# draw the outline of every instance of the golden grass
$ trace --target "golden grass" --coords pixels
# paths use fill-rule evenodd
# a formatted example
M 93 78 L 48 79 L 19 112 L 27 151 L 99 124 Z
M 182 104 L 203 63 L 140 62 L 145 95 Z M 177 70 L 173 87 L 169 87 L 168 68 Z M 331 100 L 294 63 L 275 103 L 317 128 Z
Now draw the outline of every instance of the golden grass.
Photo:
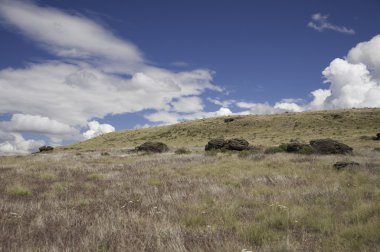
M 133 148 L 146 141 L 163 141 L 173 148 L 188 147 L 204 147 L 208 139 L 219 137 L 229 138 L 238 137 L 242 137 L 248 140 L 253 145 L 275 146 L 284 142 L 288 142 L 292 139 L 297 139 L 307 142 L 312 139 L 319 138 L 331 138 L 342 141 L 354 147 L 380 147 L 380 141 L 374 143 L 370 138 L 380 131 L 380 109 L 362 109 L 340 110 L 318 111 L 299 113 L 287 113 L 271 115 L 265 115 L 257 116 L 253 115 L 245 116 L 232 116 L 236 119 L 228 124 L 224 122 L 225 117 L 213 118 L 191 121 L 168 126 L 163 126 L 144 129 L 130 130 L 110 133 L 90 140 L 72 145 L 62 147 L 58 150 L 73 151 L 88 151 L 101 150 L 108 151 L 112 149 L 124 149 Z
M 73 159 L 76 155 L 68 156 L 57 154 L 22 157 L 1 157 L 0 198 L 0 244 L 3 251 L 25 250 L 34 251 L 70 250 L 83 251 L 239 251 L 243 249 L 269 251 L 358 251 L 375 251 L 380 249 L 380 174 L 378 153 L 362 150 L 351 156 L 333 156 L 301 155 L 280 153 L 269 155 L 261 153 L 241 156 L 236 153 L 219 153 L 214 156 L 207 156 L 203 152 L 181 155 L 175 153 L 144 155 L 131 154 L 127 156 L 102 156 L 95 152 L 85 153 L 78 159 Z M 362 165 L 356 169 L 336 171 L 331 164 L 342 160 L 358 161 Z M 28 187 L 28 193 L 26 197 L 21 192 Z M 18 188 L 15 193 L 9 188 Z
M 372 149 L 380 147 L 380 142 L 371 139 L 380 129 L 380 109 L 362 109 L 357 110 L 310 112 L 306 113 L 239 117 L 226 125 L 222 117 L 156 128 L 112 133 L 85 142 L 59 148 L 50 153 L 26 156 L 0 157 L 0 251 L 240 251 L 244 250 L 261 251 L 380 251 L 380 155 Z M 203 148 L 210 137 L 246 137 L 252 144 L 274 146 L 294 138 L 306 141 L 314 138 L 331 137 L 356 147 L 352 156 L 326 156 L 279 153 L 265 154 L 263 150 L 255 152 L 204 152 Z M 170 153 L 154 154 L 130 153 L 126 150 L 148 140 L 157 140 L 169 143 Z M 332 165 L 338 161 L 354 161 L 360 163 L 359 167 L 337 171 Z

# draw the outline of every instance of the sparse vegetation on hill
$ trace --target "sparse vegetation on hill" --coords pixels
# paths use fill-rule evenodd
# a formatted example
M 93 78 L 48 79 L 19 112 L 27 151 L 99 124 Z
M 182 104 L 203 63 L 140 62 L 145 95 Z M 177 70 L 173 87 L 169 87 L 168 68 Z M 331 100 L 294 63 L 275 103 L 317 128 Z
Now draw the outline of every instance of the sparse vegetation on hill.
M 184 122 L 174 125 L 123 131 L 110 133 L 90 140 L 61 148 L 65 150 L 78 150 L 107 149 L 133 148 L 147 141 L 160 141 L 165 143 L 170 147 L 204 147 L 209 140 L 215 138 L 223 138 L 227 139 L 238 138 L 245 138 L 251 145 L 277 146 L 282 143 L 287 143 L 295 139 L 308 143 L 310 140 L 322 138 L 331 138 L 340 141 L 353 147 L 373 147 L 374 143 L 365 139 L 372 140 L 380 130 L 380 109 L 353 109 L 349 110 L 318 111 L 299 113 L 287 113 L 271 115 L 264 115 L 234 116 L 233 121 L 225 123 L 225 119 L 230 117 L 213 118 Z
M 357 110 L 326 111 L 265 116 L 241 116 L 225 123 L 225 118 L 214 118 L 168 126 L 112 133 L 84 142 L 28 156 L 0 157 L 0 251 L 244 251 L 373 251 L 380 251 L 380 158 L 379 154 L 380 142 L 373 139 L 380 130 L 380 109 L 363 109 Z M 353 147 L 353 153 L 346 155 L 321 155 L 314 153 L 300 153 L 310 140 L 332 138 Z M 204 147 L 210 139 L 220 137 L 225 139 L 246 138 L 253 147 L 242 151 L 216 150 L 204 151 Z M 169 151 L 163 153 L 137 152 L 133 149 L 148 141 L 168 144 Z M 291 142 L 302 144 L 290 146 Z

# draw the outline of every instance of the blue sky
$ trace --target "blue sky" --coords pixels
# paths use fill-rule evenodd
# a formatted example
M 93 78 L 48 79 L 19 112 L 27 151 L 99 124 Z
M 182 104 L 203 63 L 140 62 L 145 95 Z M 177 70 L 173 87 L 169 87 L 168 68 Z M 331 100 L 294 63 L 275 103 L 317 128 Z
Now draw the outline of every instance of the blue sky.
M 25 153 L 42 143 L 57 144 L 78 141 L 111 131 L 150 125 L 170 124 L 180 121 L 220 115 L 280 113 L 286 111 L 300 112 L 305 110 L 380 106 L 380 63 L 379 46 L 380 2 L 376 0 L 324 1 L 165 1 L 96 1 L 92 0 L 60 1 L 20 1 L 0 0 L 0 90 L 0 153 Z

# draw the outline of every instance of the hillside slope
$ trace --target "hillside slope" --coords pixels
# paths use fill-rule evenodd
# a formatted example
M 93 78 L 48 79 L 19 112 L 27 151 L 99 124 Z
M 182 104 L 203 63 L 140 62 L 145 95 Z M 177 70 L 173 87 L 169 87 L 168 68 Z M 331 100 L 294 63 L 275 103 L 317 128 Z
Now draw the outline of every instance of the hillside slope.
M 111 133 L 88 141 L 58 148 L 53 151 L 24 156 L 0 157 L 0 251 L 181 251 L 345 251 L 380 251 L 380 148 L 380 141 L 374 141 L 371 137 L 380 131 L 380 109 L 326 111 L 264 116 L 234 116 L 234 121 L 225 124 L 224 118 L 214 118 L 181 123 L 175 125 Z M 314 138 L 332 137 L 354 147 L 353 155 L 330 155 L 260 152 L 262 151 L 225 152 L 203 151 L 204 146 L 211 137 L 244 137 L 254 145 L 276 145 L 294 138 L 304 141 Z M 158 140 L 167 143 L 172 150 L 165 153 L 149 153 L 124 151 L 149 140 Z M 185 154 L 174 151 L 178 147 L 186 147 L 191 150 Z M 336 169 L 335 162 L 355 164 Z
M 185 122 L 180 123 L 173 125 L 131 130 L 110 133 L 90 140 L 64 147 L 67 150 L 98 150 L 132 148 L 146 141 L 161 141 L 166 143 L 171 147 L 203 147 L 209 139 L 219 137 L 227 138 L 238 137 L 242 137 L 248 140 L 251 144 L 256 145 L 272 146 L 295 139 L 306 142 L 312 139 L 321 138 L 331 138 L 342 141 L 354 147 L 373 147 L 374 144 L 380 147 L 380 143 L 375 143 L 369 139 L 380 131 L 380 109 L 360 109 L 319 111 L 299 113 L 287 113 L 271 115 L 254 115 L 211 118 Z M 234 118 L 234 121 L 227 123 L 223 120 L 227 118 Z

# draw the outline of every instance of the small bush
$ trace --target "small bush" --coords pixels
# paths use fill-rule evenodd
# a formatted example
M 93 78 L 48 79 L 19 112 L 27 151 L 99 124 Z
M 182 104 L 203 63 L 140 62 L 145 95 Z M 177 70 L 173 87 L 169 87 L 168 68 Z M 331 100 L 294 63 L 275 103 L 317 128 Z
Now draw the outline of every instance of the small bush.
M 307 145 L 304 146 L 296 153 L 309 155 L 311 154 L 314 154 L 315 152 L 315 151 L 311 146 Z
M 180 155 L 183 154 L 190 154 L 191 152 L 191 151 L 185 148 L 180 148 L 176 150 L 175 153 L 176 154 Z
M 265 154 L 272 154 L 282 152 L 286 152 L 287 148 L 288 145 L 286 144 L 281 144 L 281 145 L 274 147 L 270 147 L 265 150 Z
M 32 194 L 30 190 L 30 189 L 27 188 L 21 185 L 16 185 L 8 189 L 8 193 L 11 195 L 19 197 L 26 197 L 31 195 Z
M 92 173 L 94 174 L 91 174 L 86 178 L 91 181 L 95 181 L 102 180 L 104 177 L 104 175 L 96 173 Z
M 111 155 L 107 152 L 101 152 L 101 156 L 109 156 Z

